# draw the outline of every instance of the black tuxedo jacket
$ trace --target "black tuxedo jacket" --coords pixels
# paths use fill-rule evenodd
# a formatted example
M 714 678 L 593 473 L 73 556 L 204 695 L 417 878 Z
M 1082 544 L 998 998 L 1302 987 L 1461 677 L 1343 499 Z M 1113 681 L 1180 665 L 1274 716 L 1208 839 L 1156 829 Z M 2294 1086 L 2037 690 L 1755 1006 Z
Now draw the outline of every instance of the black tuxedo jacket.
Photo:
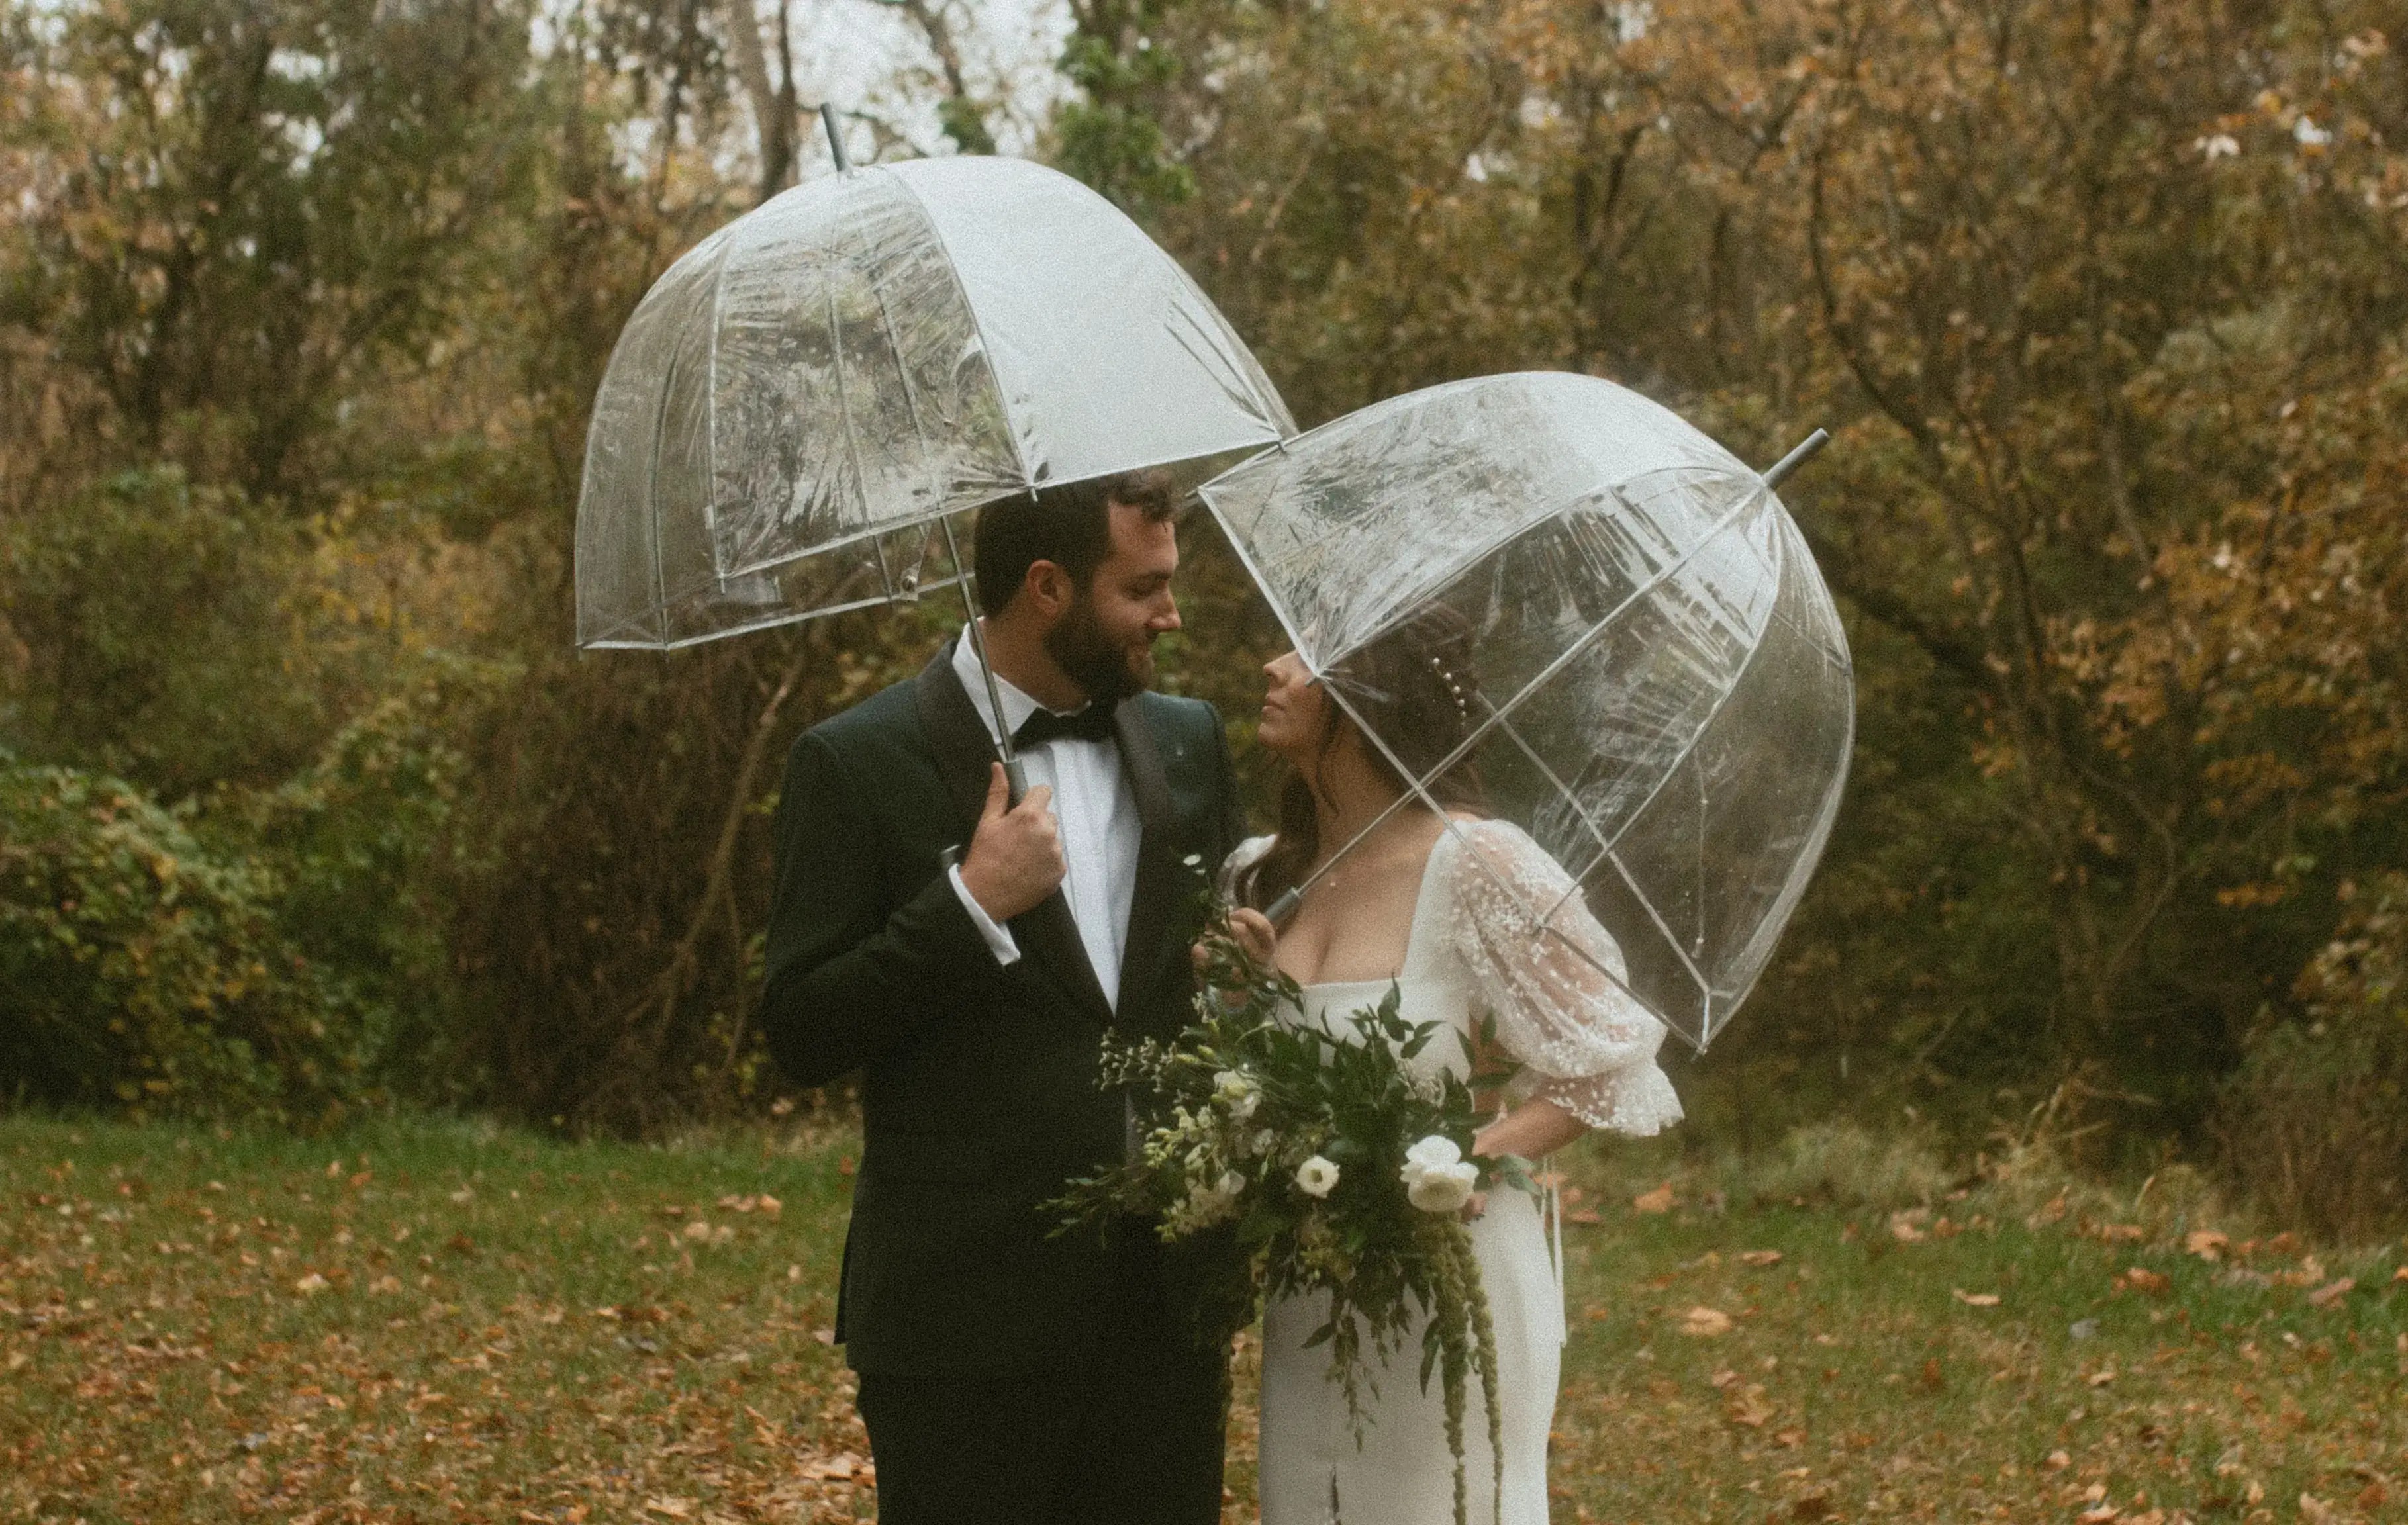
M 1189 1019 L 1197 894 L 1240 836 L 1240 810 L 1218 714 L 1203 702 L 1141 692 L 1115 710 L 1116 737 L 1143 827 L 1117 1005 L 1106 1003 L 1061 893 L 1009 923 L 1023 957 L 1000 966 L 944 873 L 945 850 L 967 846 L 986 796 L 994 747 L 952 667 L 950 645 L 923 672 L 803 734 L 792 750 L 778 811 L 763 1025 L 773 1054 L 795 1082 L 810 1087 L 862 1072 L 865 1138 L 839 1290 L 836 1330 L 857 1371 L 970 1375 L 1081 1364 L 1093 1350 L 1096 1318 L 1131 1253 L 1086 1234 L 1053 1236 L 1055 1217 L 1039 1209 L 1072 1177 L 1118 1162 L 1124 1147 L 1124 1102 L 1096 1085 L 1099 1040 L 1107 1030 L 1170 1037 Z

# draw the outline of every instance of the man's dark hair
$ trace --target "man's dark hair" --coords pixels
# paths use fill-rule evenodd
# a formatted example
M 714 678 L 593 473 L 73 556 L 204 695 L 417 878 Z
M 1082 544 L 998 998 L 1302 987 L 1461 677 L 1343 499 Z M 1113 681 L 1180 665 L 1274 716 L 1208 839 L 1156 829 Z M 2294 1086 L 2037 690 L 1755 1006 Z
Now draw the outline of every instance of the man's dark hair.
M 1111 549 L 1109 505 L 1116 502 L 1140 510 L 1149 521 L 1159 523 L 1173 518 L 1177 506 L 1170 475 L 1158 469 L 1146 469 L 1076 482 L 992 503 L 981 509 L 976 520 L 973 567 L 978 590 L 989 614 L 1000 613 L 1021 591 L 1030 566 L 1041 559 L 1062 566 L 1082 594 Z

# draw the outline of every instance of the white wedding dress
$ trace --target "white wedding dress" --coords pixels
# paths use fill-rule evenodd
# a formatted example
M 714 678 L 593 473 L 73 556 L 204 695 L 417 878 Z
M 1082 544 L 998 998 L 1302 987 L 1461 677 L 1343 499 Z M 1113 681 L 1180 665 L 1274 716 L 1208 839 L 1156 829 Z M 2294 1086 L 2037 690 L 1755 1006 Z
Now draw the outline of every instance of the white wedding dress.
M 1558 1103 L 1593 1126 L 1643 1137 L 1680 1119 L 1681 1106 L 1655 1060 L 1665 1028 L 1597 967 L 1623 972 L 1619 948 L 1575 895 L 1562 905 L 1553 935 L 1535 937 L 1531 913 L 1555 905 L 1571 881 L 1521 830 L 1501 821 L 1465 821 L 1441 835 L 1426 863 L 1397 986 L 1406 1021 L 1443 1020 L 1469 1040 L 1482 1013 L 1494 1017 L 1497 1041 L 1521 1067 L 1506 1105 L 1536 1096 Z M 1453 1525 L 1453 1460 L 1445 1440 L 1441 1385 L 1419 1386 L 1420 1331 L 1411 1331 L 1378 1377 L 1359 1446 L 1341 1392 L 1328 1381 L 1328 1348 L 1304 1346 L 1326 1318 L 1326 1296 L 1273 1301 L 1264 1314 L 1258 1481 L 1261 1525 Z M 1476 1525 L 1544 1525 L 1548 1518 L 1546 1455 L 1565 1332 L 1557 1246 L 1537 1201 L 1512 1189 L 1491 1190 L 1471 1232 L 1498 1339 L 1504 1489 L 1498 1512 L 1484 1397 L 1474 1375 L 1465 1424 L 1469 1518 Z M 1383 998 L 1391 980 L 1307 985 L 1296 1019 L 1352 1038 L 1347 1015 Z M 1412 1061 L 1416 1069 L 1467 1071 L 1464 1047 L 1439 1040 Z M 1251 838 L 1230 856 L 1225 882 L 1260 857 L 1271 839 Z

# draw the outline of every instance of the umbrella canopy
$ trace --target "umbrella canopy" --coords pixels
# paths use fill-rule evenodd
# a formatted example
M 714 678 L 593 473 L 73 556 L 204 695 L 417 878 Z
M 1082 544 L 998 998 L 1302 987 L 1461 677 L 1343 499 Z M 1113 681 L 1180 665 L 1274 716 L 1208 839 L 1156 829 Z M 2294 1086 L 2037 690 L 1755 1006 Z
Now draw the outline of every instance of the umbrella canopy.
M 961 156 L 850 170 L 784 192 L 707 237 L 662 275 L 631 317 L 614 351 L 593 410 L 577 524 L 578 643 L 582 647 L 672 648 L 900 597 L 957 578 L 951 558 L 931 559 L 938 520 L 1014 492 L 1270 446 L 1295 432 L 1289 413 L 1246 348 L 1187 275 L 1122 213 L 1077 181 L 1025 160 Z
M 1534 897 L 1526 881 L 1498 888 L 1524 896 L 1530 934 L 1542 937 L 1575 892 L 1620 945 L 1627 970 L 1612 973 L 1642 1004 L 1701 1050 L 1747 996 L 1813 870 L 1836 815 L 1853 736 L 1853 679 L 1844 637 L 1829 595 L 1794 523 L 1766 480 L 1672 412 L 1623 387 L 1586 376 L 1530 373 L 1482 378 L 1421 391 L 1348 415 L 1230 469 L 1200 489 L 1310 667 L 1419 796 L 1438 805 L 1476 795 L 1483 812 L 1522 827 L 1570 877 L 1562 888 Z M 1402 734 L 1400 695 L 1427 667 L 1449 704 L 1422 708 Z

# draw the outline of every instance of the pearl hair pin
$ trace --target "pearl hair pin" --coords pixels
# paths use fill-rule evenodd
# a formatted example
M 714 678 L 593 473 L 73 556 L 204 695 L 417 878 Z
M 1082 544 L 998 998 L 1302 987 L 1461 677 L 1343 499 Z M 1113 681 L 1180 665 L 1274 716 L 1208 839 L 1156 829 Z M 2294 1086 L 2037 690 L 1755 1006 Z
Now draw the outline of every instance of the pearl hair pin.
M 1428 659 L 1430 667 L 1449 694 L 1458 711 L 1459 719 L 1469 721 L 1469 701 L 1463 687 L 1439 656 L 1433 652 Z

